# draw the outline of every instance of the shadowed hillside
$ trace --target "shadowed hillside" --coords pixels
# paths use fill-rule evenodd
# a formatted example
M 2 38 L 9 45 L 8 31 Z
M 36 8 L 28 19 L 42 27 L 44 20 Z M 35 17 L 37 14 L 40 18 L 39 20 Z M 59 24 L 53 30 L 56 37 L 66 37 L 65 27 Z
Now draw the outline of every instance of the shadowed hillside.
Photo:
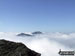
M 18 43 L 10 41 L 4 40 L 0 40 L 0 56 L 40 56 L 42 55 L 38 53 L 34 51 L 33 51 L 28 48 L 23 44 L 22 43 Z

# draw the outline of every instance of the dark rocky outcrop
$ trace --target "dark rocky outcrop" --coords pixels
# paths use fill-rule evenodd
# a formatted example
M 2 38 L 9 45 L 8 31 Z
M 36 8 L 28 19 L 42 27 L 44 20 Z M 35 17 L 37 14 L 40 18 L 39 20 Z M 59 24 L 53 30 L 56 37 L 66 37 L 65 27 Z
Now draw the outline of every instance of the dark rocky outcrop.
M 24 45 L 25 44 L 20 43 L 16 43 L 11 41 L 1 40 L 0 41 L 0 56 L 42 56 L 40 54 L 36 52 L 31 50 Z
M 23 36 L 21 37 L 30 36 L 28 37 L 32 36 L 32 35 L 24 33 L 21 33 L 16 36 Z

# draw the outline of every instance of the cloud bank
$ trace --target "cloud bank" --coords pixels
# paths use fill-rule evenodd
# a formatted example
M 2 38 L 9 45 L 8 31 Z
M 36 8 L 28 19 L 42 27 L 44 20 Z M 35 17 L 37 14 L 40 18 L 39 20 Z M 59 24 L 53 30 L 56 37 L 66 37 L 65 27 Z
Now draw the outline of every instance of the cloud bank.
M 69 34 L 65 33 L 56 32 L 54 33 L 45 33 L 31 37 L 28 37 L 24 36 L 26 37 L 21 37 L 20 35 L 20 37 L 15 35 L 19 34 L 19 31 L 18 33 L 8 32 L 0 32 L 0 39 L 4 39 L 17 42 L 22 42 L 23 43 L 28 47 L 33 50 L 42 54 L 42 56 L 59 56 L 58 51 L 59 53 L 59 49 L 66 50 L 74 50 L 75 48 L 75 33 L 67 33 Z M 31 33 L 26 33 L 29 34 Z

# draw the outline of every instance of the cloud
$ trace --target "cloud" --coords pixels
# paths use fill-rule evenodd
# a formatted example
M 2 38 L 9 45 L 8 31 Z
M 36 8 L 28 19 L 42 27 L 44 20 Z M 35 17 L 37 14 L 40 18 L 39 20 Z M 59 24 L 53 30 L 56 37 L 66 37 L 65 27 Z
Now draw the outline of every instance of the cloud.
M 65 33 L 61 33 L 57 32 L 53 33 L 44 33 L 40 35 L 38 35 L 31 37 L 21 37 L 15 36 L 20 33 L 6 32 L 0 32 L 0 39 L 4 39 L 13 41 L 18 42 L 22 42 L 23 43 L 31 49 L 42 54 L 42 56 L 58 56 L 59 49 L 66 50 L 73 50 L 75 47 L 75 40 L 74 42 L 75 38 L 75 33 L 68 33 L 70 34 Z

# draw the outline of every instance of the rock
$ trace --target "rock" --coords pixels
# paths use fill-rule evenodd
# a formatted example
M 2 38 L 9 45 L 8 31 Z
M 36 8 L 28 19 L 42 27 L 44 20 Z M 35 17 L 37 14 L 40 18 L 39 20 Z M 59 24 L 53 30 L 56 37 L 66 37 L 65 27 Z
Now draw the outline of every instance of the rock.
M 0 40 L 0 56 L 40 56 L 42 55 L 38 53 L 32 50 L 31 50 L 24 45 L 25 44 L 19 43 L 18 43 L 10 41 L 4 40 Z

